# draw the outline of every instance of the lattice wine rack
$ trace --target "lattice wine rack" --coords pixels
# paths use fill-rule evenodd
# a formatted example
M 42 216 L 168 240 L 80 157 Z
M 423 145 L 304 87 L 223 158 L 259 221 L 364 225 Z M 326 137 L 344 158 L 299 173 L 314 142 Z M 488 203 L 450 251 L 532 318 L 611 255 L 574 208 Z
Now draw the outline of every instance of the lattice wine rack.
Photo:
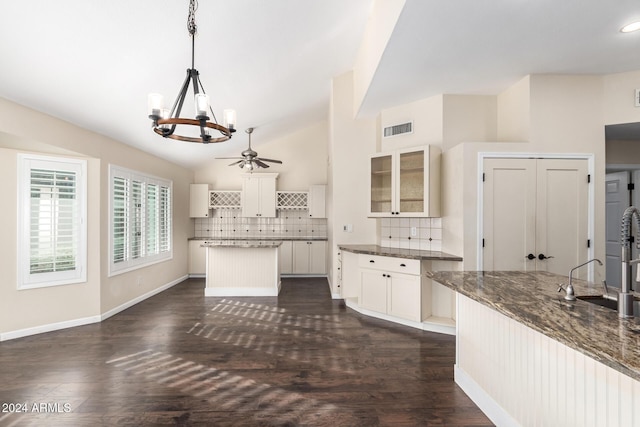
M 241 208 L 241 191 L 209 191 L 209 207 L 214 209 L 229 208 L 233 209 L 237 209 Z
M 307 209 L 308 205 L 308 192 L 292 191 L 277 191 L 277 209 Z

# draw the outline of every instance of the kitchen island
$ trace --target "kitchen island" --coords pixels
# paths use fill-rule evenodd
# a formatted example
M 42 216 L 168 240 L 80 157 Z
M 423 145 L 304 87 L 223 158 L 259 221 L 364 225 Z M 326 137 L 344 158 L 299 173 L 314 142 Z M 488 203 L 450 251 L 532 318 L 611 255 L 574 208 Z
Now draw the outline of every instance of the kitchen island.
M 542 272 L 427 272 L 426 276 L 456 292 L 456 382 L 497 425 L 640 426 L 640 321 L 636 318 L 619 318 L 616 311 L 580 300 L 567 302 L 557 290 L 559 283 L 568 284 L 568 277 Z M 574 279 L 576 295 L 603 295 L 603 287 Z
M 273 240 L 265 241 L 212 240 L 202 244 L 207 248 L 206 261 L 206 277 L 205 296 L 278 296 L 280 289 L 280 276 L 278 258 L 278 248 L 282 242 Z

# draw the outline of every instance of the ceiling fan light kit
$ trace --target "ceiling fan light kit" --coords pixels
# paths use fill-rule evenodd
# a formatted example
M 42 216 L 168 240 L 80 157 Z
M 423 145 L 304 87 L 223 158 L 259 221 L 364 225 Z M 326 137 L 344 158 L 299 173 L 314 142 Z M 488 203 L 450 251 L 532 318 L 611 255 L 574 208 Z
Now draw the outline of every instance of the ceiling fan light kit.
M 242 169 L 252 172 L 256 169 L 261 168 L 267 168 L 270 166 L 266 162 L 282 164 L 282 161 L 278 160 L 258 157 L 258 153 L 251 148 L 251 135 L 255 128 L 249 128 L 244 131 L 249 135 L 249 148 L 241 152 L 241 157 L 221 157 L 216 159 L 239 159 L 228 166 L 233 166 L 238 165 Z
M 148 94 L 148 117 L 152 120 L 154 133 L 164 137 L 188 142 L 205 143 L 217 143 L 229 140 L 235 131 L 236 115 L 234 110 L 226 109 L 223 113 L 223 124 L 219 124 L 211 107 L 209 97 L 206 93 L 200 79 L 199 74 L 194 65 L 195 36 L 197 29 L 195 22 L 195 12 L 197 8 L 197 0 L 190 0 L 187 25 L 192 44 L 192 59 L 191 68 L 187 69 L 187 75 L 171 110 L 164 107 L 164 99 L 162 95 L 155 93 Z M 190 85 L 193 85 L 194 103 L 196 115 L 195 119 L 189 118 L 181 118 L 180 116 L 187 94 Z M 178 124 L 199 127 L 200 136 L 191 136 L 176 134 Z M 214 137 L 210 134 L 212 130 L 217 131 L 221 136 Z

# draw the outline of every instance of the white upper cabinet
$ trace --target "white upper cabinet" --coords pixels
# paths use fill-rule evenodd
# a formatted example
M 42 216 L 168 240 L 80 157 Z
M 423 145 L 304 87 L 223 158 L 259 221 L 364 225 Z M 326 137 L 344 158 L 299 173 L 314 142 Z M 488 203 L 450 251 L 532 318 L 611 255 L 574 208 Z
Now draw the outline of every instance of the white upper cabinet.
M 326 185 L 311 185 L 309 190 L 308 205 L 308 211 L 309 217 L 316 218 L 326 218 L 326 211 L 325 207 L 326 203 L 325 198 L 326 189 Z
M 209 184 L 190 184 L 190 217 L 195 218 L 202 218 L 209 217 Z
M 276 185 L 277 173 L 254 173 L 252 174 L 247 174 L 243 177 L 242 198 L 242 217 L 276 217 Z
M 440 217 L 440 147 L 429 145 L 399 150 L 387 153 L 381 153 L 371 156 L 369 180 L 370 184 L 369 201 L 369 217 Z

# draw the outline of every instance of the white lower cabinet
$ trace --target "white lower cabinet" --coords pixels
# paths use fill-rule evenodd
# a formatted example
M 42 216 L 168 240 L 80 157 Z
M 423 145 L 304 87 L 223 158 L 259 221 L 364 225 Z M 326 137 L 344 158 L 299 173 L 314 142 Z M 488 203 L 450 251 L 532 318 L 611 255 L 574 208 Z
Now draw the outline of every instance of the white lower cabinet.
M 422 304 L 423 284 L 421 279 L 419 261 L 406 259 L 398 258 L 374 257 L 361 254 L 360 264 L 366 266 L 360 268 L 361 286 L 360 307 L 397 317 L 418 322 L 422 321 Z M 418 274 L 408 274 L 403 271 L 413 272 Z
M 188 246 L 188 275 L 191 277 L 204 277 L 206 273 L 206 247 L 202 247 L 204 241 L 198 240 L 190 240 Z
M 326 259 L 327 242 L 315 240 L 313 241 L 288 241 L 284 240 L 279 248 L 279 265 L 281 274 L 306 275 L 323 275 L 327 274 Z
M 347 306 L 368 315 L 431 331 L 451 334 L 455 334 L 455 305 L 451 302 L 452 291 L 422 275 L 427 270 L 450 270 L 448 262 L 410 259 L 388 256 L 358 254 L 341 249 L 341 270 L 342 275 L 341 292 Z
M 326 251 L 327 247 L 325 241 L 293 241 L 293 274 L 308 274 L 315 275 L 326 274 Z

